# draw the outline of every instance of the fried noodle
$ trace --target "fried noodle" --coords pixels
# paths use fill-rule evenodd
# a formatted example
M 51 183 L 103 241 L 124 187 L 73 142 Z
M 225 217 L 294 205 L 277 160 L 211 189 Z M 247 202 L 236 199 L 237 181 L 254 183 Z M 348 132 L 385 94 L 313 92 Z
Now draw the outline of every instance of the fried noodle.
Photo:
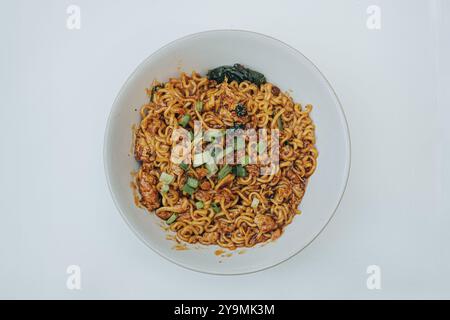
M 151 100 L 140 109 L 141 121 L 134 134 L 135 156 L 140 164 L 135 180 L 140 196 L 139 203 L 150 212 L 154 211 L 159 218 L 166 220 L 176 213 L 176 219 L 169 227 L 180 241 L 210 245 L 214 244 L 226 248 L 251 247 L 255 244 L 277 239 L 299 211 L 298 207 L 304 195 L 308 179 L 315 172 L 318 154 L 315 144 L 315 127 L 310 115 L 312 105 L 301 106 L 271 83 L 265 83 L 258 86 L 247 81 L 239 83 L 235 81 L 218 83 L 194 72 L 190 76 L 182 72 L 179 78 L 172 78 L 164 84 L 154 82 L 152 88 L 147 90 Z M 231 173 L 219 181 L 217 174 L 210 176 L 203 166 L 194 168 L 191 163 L 186 171 L 171 161 L 172 133 L 180 126 L 180 122 L 185 114 L 191 115 L 186 129 L 193 130 L 193 121 L 200 121 L 203 129 L 227 129 L 238 123 L 253 129 L 267 129 L 269 136 L 280 120 L 283 124 L 279 138 L 279 167 L 276 173 L 271 175 L 260 175 L 261 162 L 244 166 L 248 174 L 244 177 L 235 176 Z M 181 192 L 189 176 L 199 180 L 199 188 L 192 195 Z M 163 172 L 175 177 L 167 190 L 162 191 L 164 183 L 159 180 Z M 236 115 L 236 104 L 246 105 L 245 116 Z M 204 105 L 200 113 L 195 106 L 199 100 Z M 200 200 L 204 205 L 199 210 L 196 204 Z M 219 206 L 220 211 L 213 209 L 213 202 Z M 258 202 L 256 207 L 251 205 L 256 197 Z

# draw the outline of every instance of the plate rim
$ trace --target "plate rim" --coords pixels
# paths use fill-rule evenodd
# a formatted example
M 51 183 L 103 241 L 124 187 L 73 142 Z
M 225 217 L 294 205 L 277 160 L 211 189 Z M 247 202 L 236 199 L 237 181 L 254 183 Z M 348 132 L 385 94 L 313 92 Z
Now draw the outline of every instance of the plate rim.
M 345 113 L 341 102 L 335 90 L 328 79 L 312 61 L 299 50 L 281 40 L 265 34 L 253 31 L 241 29 L 213 29 L 189 34 L 181 37 L 169 42 L 153 52 L 139 63 L 128 77 L 121 87 L 114 100 L 110 109 L 106 124 L 103 140 L 103 154 L 102 152 L 104 172 L 110 195 L 116 208 L 119 212 L 122 218 L 138 239 L 142 242 L 154 252 L 165 259 L 176 265 L 189 270 L 205 274 L 227 276 L 251 274 L 269 269 L 277 266 L 296 256 L 311 244 L 315 239 L 319 237 L 335 215 L 341 203 L 348 185 L 350 175 L 351 163 L 351 144 L 350 131 Z M 112 117 L 117 105 L 118 100 L 131 80 L 146 62 L 166 48 L 179 42 L 210 33 L 245 33 L 268 39 L 279 43 L 294 51 L 308 61 L 323 79 L 329 88 L 337 103 L 343 122 L 345 130 L 346 157 L 345 166 L 345 182 L 341 188 L 339 198 L 333 211 L 328 219 L 314 237 L 301 248 L 280 261 L 263 266 L 259 266 L 255 268 L 245 271 L 232 272 L 228 273 L 211 271 L 208 269 L 202 269 L 198 267 L 192 267 L 175 260 L 150 245 L 132 225 L 125 214 L 122 210 L 113 191 L 109 175 L 109 168 L 107 158 L 108 148 L 108 139 L 110 132 Z

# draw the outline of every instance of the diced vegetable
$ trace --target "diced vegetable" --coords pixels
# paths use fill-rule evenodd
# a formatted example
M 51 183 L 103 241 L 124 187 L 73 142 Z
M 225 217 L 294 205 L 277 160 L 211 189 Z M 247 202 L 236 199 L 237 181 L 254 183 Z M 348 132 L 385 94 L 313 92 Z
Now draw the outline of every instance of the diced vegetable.
M 165 184 L 163 185 L 162 185 L 161 189 L 161 193 L 165 193 L 169 191 L 169 185 Z
M 221 210 L 220 206 L 218 205 L 220 204 L 218 204 L 214 202 L 214 203 L 211 204 L 211 207 L 215 213 L 219 213 Z
M 283 130 L 283 123 L 281 117 L 282 116 L 278 117 L 277 121 L 278 127 L 279 130 Z
M 247 172 L 245 168 L 243 166 L 239 165 L 236 167 L 238 168 L 237 171 L 237 176 L 240 177 L 245 177 L 247 176 Z
M 237 165 L 233 167 L 233 171 L 232 171 L 235 176 L 239 177 L 243 177 L 247 176 L 247 173 L 245 168 L 241 165 Z
M 191 195 L 195 192 L 195 189 L 190 186 L 187 184 L 185 184 L 182 189 L 183 192 L 188 194 Z
M 251 206 L 253 208 L 257 208 L 258 205 L 260 201 L 259 200 L 257 197 L 254 197 L 252 201 Z
M 172 183 L 173 179 L 174 181 L 174 176 L 171 175 L 164 172 L 162 172 L 159 179 L 163 184 L 167 184 L 167 185 L 171 183 Z
M 194 139 L 194 134 L 190 131 L 188 131 L 190 141 L 193 141 Z
M 195 107 L 198 112 L 201 112 L 203 109 L 203 103 L 202 101 L 198 101 L 195 103 Z
M 186 126 L 189 122 L 191 117 L 190 116 L 189 114 L 185 114 L 182 118 L 180 122 L 179 123 L 181 126 L 186 127 Z
M 166 221 L 166 223 L 169 225 L 176 221 L 178 215 L 175 213 L 173 213 Z
M 218 174 L 218 179 L 220 180 L 224 178 L 226 176 L 232 171 L 232 167 L 229 165 L 227 164 L 221 168 Z
M 204 208 L 204 203 L 203 201 L 199 201 L 195 203 L 197 209 L 201 209 Z
M 191 177 L 188 177 L 187 184 L 189 186 L 195 189 L 198 187 L 199 183 L 200 182 L 196 179 Z
M 299 215 L 302 213 L 301 210 L 296 210 L 296 214 Z
M 183 162 L 181 164 L 180 162 L 180 167 L 185 171 L 187 171 L 189 169 L 189 165 Z

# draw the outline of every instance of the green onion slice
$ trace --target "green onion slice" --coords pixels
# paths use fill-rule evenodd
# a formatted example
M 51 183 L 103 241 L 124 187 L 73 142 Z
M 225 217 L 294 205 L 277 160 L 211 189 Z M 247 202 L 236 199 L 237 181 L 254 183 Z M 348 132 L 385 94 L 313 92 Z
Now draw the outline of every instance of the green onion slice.
M 176 221 L 178 215 L 175 213 L 173 213 L 166 221 L 166 223 L 169 225 Z
M 245 177 L 247 174 L 247 172 L 245 168 L 241 165 L 235 165 L 237 166 L 233 167 L 233 174 L 235 174 L 235 176 L 240 177 Z
M 220 206 L 216 203 L 212 203 L 211 206 L 213 210 L 215 213 L 219 213 L 221 210 Z
M 227 164 L 221 168 L 218 174 L 218 179 L 220 180 L 224 178 L 226 176 L 231 172 L 232 172 L 232 167 L 229 165 Z
M 183 162 L 181 164 L 180 162 L 180 167 L 185 171 L 187 171 L 189 169 L 189 165 Z
M 180 125 L 184 127 L 189 123 L 190 119 L 191 118 L 189 114 L 185 114 L 182 118 L 180 122 L 179 123 Z
M 167 185 L 171 183 L 172 183 L 173 179 L 174 181 L 174 176 L 171 175 L 164 172 L 162 172 L 159 179 L 163 184 L 167 184 Z
M 195 192 L 195 189 L 190 186 L 187 184 L 185 184 L 182 189 L 183 192 L 188 194 L 191 195 Z
M 203 108 L 203 103 L 202 101 L 198 101 L 195 103 L 195 107 L 198 112 L 202 112 Z
M 194 189 L 198 187 L 199 183 L 200 182 L 196 179 L 191 177 L 188 177 L 187 184 L 189 186 Z
M 169 185 L 165 184 L 163 185 L 162 185 L 161 189 L 161 193 L 165 193 L 169 191 Z
M 251 206 L 253 208 L 257 208 L 258 205 L 260 201 L 259 200 L 257 197 L 254 197 L 252 201 Z
M 199 201 L 195 203 L 197 209 L 201 209 L 204 208 L 204 203 L 203 201 Z

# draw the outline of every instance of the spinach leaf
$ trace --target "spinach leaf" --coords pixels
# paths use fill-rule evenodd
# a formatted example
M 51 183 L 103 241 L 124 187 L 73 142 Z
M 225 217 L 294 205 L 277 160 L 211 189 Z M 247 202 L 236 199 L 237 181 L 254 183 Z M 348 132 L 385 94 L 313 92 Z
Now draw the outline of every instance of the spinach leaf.
M 227 78 L 229 82 L 233 81 L 237 81 L 239 83 L 246 80 L 255 84 L 259 86 L 260 85 L 266 83 L 266 79 L 263 74 L 245 67 L 240 64 L 235 64 L 232 66 L 222 66 L 212 69 L 208 71 L 207 76 L 210 80 L 214 80 L 218 83 L 221 83 Z

